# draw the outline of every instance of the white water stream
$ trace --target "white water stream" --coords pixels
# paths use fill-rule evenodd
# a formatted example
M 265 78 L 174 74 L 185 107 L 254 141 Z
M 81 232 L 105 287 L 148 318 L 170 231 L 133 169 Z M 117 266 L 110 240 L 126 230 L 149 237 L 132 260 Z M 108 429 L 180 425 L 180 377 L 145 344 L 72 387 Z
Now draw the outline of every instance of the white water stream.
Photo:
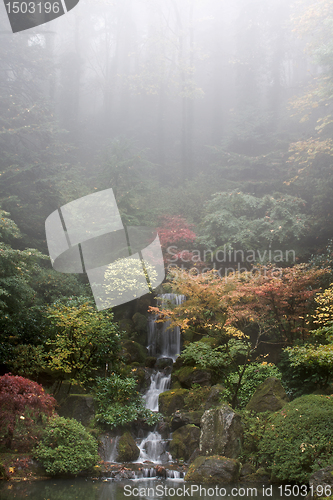
M 180 331 L 178 327 L 171 328 L 168 322 L 161 324 L 156 322 L 157 317 L 150 317 L 148 324 L 148 351 L 149 355 L 158 357 L 156 359 L 165 358 L 173 359 L 173 363 L 179 355 L 181 350 Z M 140 456 L 136 462 L 141 463 L 147 461 L 156 464 L 166 463 L 172 461 L 171 454 L 165 450 L 169 440 L 163 439 L 160 433 L 156 430 L 149 432 L 145 437 L 137 441 L 137 445 L 140 450 Z M 143 397 L 146 407 L 152 411 L 158 411 L 159 407 L 158 403 L 159 395 L 169 389 L 171 381 L 171 374 L 167 374 L 164 370 L 159 370 L 153 369 L 150 378 L 150 385 Z M 185 300 L 185 296 L 172 294 L 159 295 L 162 307 L 166 307 L 168 302 L 175 305 L 179 305 Z M 117 436 L 112 444 L 115 446 L 111 450 L 110 461 L 114 461 L 116 456 L 116 449 L 119 438 Z M 143 470 L 144 477 L 152 477 L 155 472 L 155 468 L 148 468 Z M 167 472 L 169 478 L 179 479 L 179 472 L 171 470 Z

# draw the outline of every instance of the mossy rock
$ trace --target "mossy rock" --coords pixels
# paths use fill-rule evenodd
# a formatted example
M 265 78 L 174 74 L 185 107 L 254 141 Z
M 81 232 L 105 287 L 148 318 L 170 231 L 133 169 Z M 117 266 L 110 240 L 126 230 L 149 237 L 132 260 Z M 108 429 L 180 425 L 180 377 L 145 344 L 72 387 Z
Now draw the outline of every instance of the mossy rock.
M 121 354 L 125 359 L 127 364 L 130 364 L 134 362 L 138 362 L 140 364 L 144 364 L 147 356 L 147 352 L 145 348 L 140 344 L 132 340 L 125 340 L 122 344 L 122 349 Z
M 222 404 L 221 406 L 205 411 L 202 417 L 201 422 L 200 450 L 203 455 L 220 455 L 232 458 L 237 458 L 242 449 L 243 439 L 243 428 L 240 415 L 235 412 L 226 404 Z
M 69 396 L 61 401 L 58 411 L 59 416 L 67 418 L 74 419 L 86 426 L 90 424 L 93 419 L 95 415 L 94 400 L 92 396 L 84 394 L 70 394 Z
M 239 475 L 240 464 L 237 460 L 216 455 L 209 457 L 200 456 L 196 458 L 189 468 L 184 481 L 193 481 L 198 483 L 221 484 L 237 483 Z
M 205 409 L 209 409 L 213 407 L 217 406 L 221 404 L 221 398 L 223 395 L 225 391 L 225 387 L 221 384 L 217 384 L 213 386 L 212 386 L 209 393 L 205 403 Z
M 147 317 L 142 314 L 138 312 L 137 312 L 133 315 L 132 319 L 136 331 L 140 333 L 146 333 L 147 331 L 147 321 L 148 323 Z
M 153 356 L 147 356 L 145 362 L 145 366 L 148 368 L 154 368 L 156 364 L 157 358 Z
M 159 411 L 164 415 L 169 416 L 173 414 L 176 410 L 180 410 L 184 407 L 185 403 L 185 397 L 189 391 L 186 389 L 174 389 L 176 390 L 171 390 L 164 392 L 159 395 Z
M 265 470 L 266 469 L 260 468 L 255 472 L 242 477 L 240 482 L 251 483 L 266 484 L 270 482 L 270 473 Z
M 125 432 L 119 440 L 118 445 L 118 450 L 117 448 L 118 453 L 116 461 L 120 462 L 131 462 L 137 460 L 140 454 L 140 451 L 135 442 L 130 432 Z
M 255 392 L 246 406 L 247 410 L 256 412 L 257 413 L 266 412 L 264 411 L 276 412 L 288 403 L 289 401 L 288 397 L 281 383 L 277 378 L 273 377 L 269 377 L 261 384 L 257 388 Z
M 207 386 L 211 385 L 212 379 L 212 374 L 210 370 L 201 370 L 194 367 L 188 366 L 184 366 L 175 372 L 173 376 L 173 381 L 179 381 L 182 387 L 186 388 L 190 388 L 194 384 L 199 384 L 202 386 Z
M 200 428 L 194 425 L 190 424 L 181 427 L 177 430 L 173 432 L 172 439 L 170 446 L 170 452 L 173 459 L 180 459 L 188 461 L 190 457 L 196 448 L 198 448 L 200 439 Z
M 205 410 L 195 410 L 197 411 L 184 412 L 176 411 L 173 415 L 171 421 L 171 430 L 174 431 L 183 426 L 185 426 L 189 424 L 193 424 L 197 426 L 198 427 L 200 427 L 201 419 L 203 415 L 204 411 Z
M 205 406 L 207 398 L 210 392 L 210 386 L 197 386 L 190 389 L 185 399 L 185 410 L 190 411 L 203 410 Z

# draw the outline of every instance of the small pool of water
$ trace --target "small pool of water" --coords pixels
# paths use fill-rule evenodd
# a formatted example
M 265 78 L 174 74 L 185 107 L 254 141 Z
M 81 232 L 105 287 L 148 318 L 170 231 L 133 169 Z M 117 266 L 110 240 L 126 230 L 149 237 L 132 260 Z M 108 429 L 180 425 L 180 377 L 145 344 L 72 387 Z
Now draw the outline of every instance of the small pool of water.
M 224 487 L 220 485 L 198 485 L 174 479 L 162 480 L 156 478 L 152 479 L 130 480 L 123 481 L 97 480 L 79 478 L 75 479 L 59 479 L 43 481 L 5 482 L 0 482 L 0 500 L 19 500 L 28 498 L 34 500 L 124 500 L 128 499 L 153 500 L 169 500 L 173 498 L 200 500 L 221 500 L 221 498 L 228 498 L 238 500 L 246 498 L 269 499 L 275 500 L 287 498 L 281 495 L 278 487 L 270 487 L 266 485 L 264 495 L 262 485 L 229 485 Z

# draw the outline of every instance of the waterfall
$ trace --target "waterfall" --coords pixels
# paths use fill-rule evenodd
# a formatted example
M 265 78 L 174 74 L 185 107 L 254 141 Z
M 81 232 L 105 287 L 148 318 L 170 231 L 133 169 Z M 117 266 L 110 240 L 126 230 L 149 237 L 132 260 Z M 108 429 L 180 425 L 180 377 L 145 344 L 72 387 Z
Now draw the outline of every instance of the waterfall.
M 157 317 L 154 316 L 149 319 L 148 326 L 148 349 L 149 355 L 159 358 L 170 358 L 174 361 L 179 356 L 181 348 L 180 339 L 180 331 L 179 327 L 171 328 L 169 322 L 161 324 L 156 322 Z M 156 429 L 152 432 L 149 432 L 147 436 L 138 442 L 138 446 L 140 450 L 140 455 L 137 462 L 149 461 L 156 464 L 168 462 L 173 459 L 166 449 L 169 440 L 163 440 L 161 435 Z M 150 378 L 150 385 L 146 393 L 143 397 L 146 407 L 152 411 L 158 411 L 158 402 L 159 394 L 169 389 L 171 381 L 171 375 L 167 369 L 163 370 L 159 370 L 153 369 Z M 166 307 L 168 302 L 175 305 L 178 305 L 185 301 L 185 296 L 168 293 L 159 296 L 162 307 Z
M 179 355 L 181 350 L 180 339 L 180 331 L 179 327 L 170 328 L 170 322 L 160 323 L 156 323 L 157 316 L 153 316 L 149 319 L 148 326 L 148 351 L 149 355 L 158 357 L 159 358 L 164 357 L 171 358 L 174 362 Z M 183 295 L 178 295 L 171 293 L 159 295 L 162 308 L 167 307 L 168 302 L 174 305 L 179 305 L 185 301 L 186 297 Z
M 166 470 L 166 477 L 169 479 L 178 479 L 176 480 L 183 479 L 185 475 L 186 474 L 182 471 L 172 470 Z
M 158 400 L 159 394 L 169 389 L 171 381 L 171 374 L 167 375 L 163 372 L 154 370 L 150 378 L 150 384 L 149 388 L 143 398 L 144 399 L 146 408 L 147 408 L 153 411 L 158 411 L 159 407 L 158 406 Z
M 163 463 L 170 461 L 171 455 L 166 451 L 166 447 L 167 441 L 162 439 L 161 434 L 156 431 L 148 432 L 148 436 L 141 440 L 138 446 L 140 450 L 140 455 L 137 462 L 141 462 L 148 461 L 156 464 Z
M 107 461 L 110 462 L 116 462 L 117 454 L 118 452 L 117 447 L 120 436 L 117 436 L 111 439 L 110 453 L 109 457 Z

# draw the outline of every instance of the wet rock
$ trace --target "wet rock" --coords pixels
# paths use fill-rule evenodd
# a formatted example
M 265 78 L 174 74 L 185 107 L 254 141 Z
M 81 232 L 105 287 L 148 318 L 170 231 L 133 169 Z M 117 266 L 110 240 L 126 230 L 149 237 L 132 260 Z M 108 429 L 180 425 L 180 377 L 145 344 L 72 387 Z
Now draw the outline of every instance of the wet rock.
M 259 413 L 260 412 L 270 411 L 273 412 L 277 411 L 282 408 L 285 404 L 289 402 L 288 397 L 281 383 L 277 378 L 273 377 L 269 377 L 261 384 L 257 388 L 255 392 L 250 400 L 246 406 L 246 409 Z
M 312 474 L 309 479 L 309 485 L 313 487 L 313 491 L 317 491 L 317 486 L 321 486 L 323 487 L 323 491 L 325 491 L 325 486 L 327 486 L 331 487 L 332 492 L 333 490 L 333 466 L 328 466 Z
M 135 472 L 131 470 L 123 469 L 119 470 L 112 471 L 110 474 L 110 477 L 115 481 L 121 481 L 125 479 L 135 479 Z
M 241 450 L 243 441 L 243 429 L 240 416 L 231 409 L 226 403 L 216 408 L 205 411 L 202 417 L 201 422 L 200 451 L 202 455 L 221 455 L 226 457 L 235 458 L 238 456 Z
M 118 462 L 131 462 L 137 460 L 140 454 L 140 451 L 135 442 L 132 436 L 129 432 L 125 432 L 119 440 L 118 445 L 118 452 L 116 460 Z
M 154 368 L 156 364 L 157 358 L 153 356 L 147 356 L 145 363 L 145 366 L 148 368 Z
M 200 437 L 200 429 L 194 425 L 189 424 L 181 427 L 173 433 L 172 438 L 170 445 L 170 452 L 173 459 L 181 459 L 187 461 L 190 457 L 194 451 L 199 445 Z
M 217 385 L 212 386 L 207 398 L 205 405 L 205 410 L 209 409 L 214 406 L 217 406 L 221 404 L 220 399 L 223 394 L 225 390 L 224 386 L 220 384 L 215 384 Z
M 241 477 L 242 477 L 255 473 L 256 471 L 255 467 L 251 464 L 245 464 L 241 467 L 240 476 Z
M 168 391 L 164 392 L 159 395 L 159 411 L 164 415 L 170 416 L 177 410 L 181 410 L 185 404 L 185 400 L 184 402 L 185 397 L 189 390 L 183 389 L 175 389 Z
M 185 481 L 192 481 L 200 483 L 221 484 L 227 484 L 237 482 L 239 475 L 240 464 L 237 460 L 215 455 L 216 456 L 206 457 L 200 456 L 194 460 L 185 476 Z
M 172 432 L 181 427 L 185 425 L 192 424 L 196 425 L 196 426 L 200 427 L 201 419 L 204 412 L 204 410 L 196 410 L 198 411 L 186 412 L 177 411 L 172 415 L 171 424 L 171 428 Z
M 211 385 L 212 373 L 208 370 L 201 370 L 194 367 L 184 366 L 175 372 L 173 376 L 173 381 L 174 383 L 178 381 L 182 387 L 190 389 L 193 384 L 198 384 L 202 386 L 207 386 Z
M 190 457 L 188 461 L 189 464 L 193 463 L 197 457 L 201 456 L 200 449 L 198 446 L 193 452 Z
M 168 368 L 172 369 L 173 363 L 173 359 L 171 358 L 165 357 L 161 357 L 163 358 L 159 358 L 156 363 L 156 368 L 160 370 L 167 368 Z

